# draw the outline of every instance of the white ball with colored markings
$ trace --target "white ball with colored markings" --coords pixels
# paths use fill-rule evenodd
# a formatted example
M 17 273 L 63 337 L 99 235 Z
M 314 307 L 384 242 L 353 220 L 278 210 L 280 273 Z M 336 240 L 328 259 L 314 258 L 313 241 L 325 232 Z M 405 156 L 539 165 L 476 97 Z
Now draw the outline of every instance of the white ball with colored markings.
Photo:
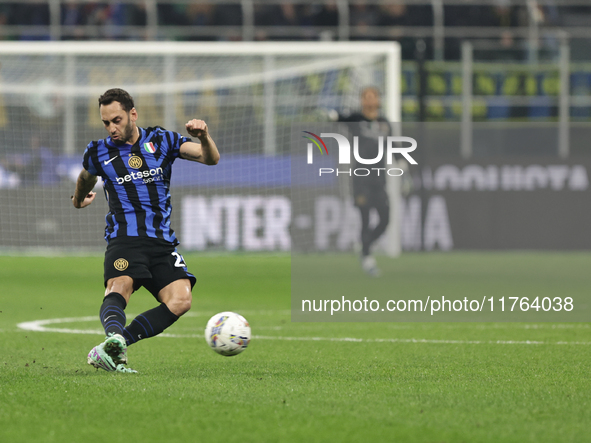
M 225 356 L 234 356 L 244 351 L 250 342 L 251 336 L 251 329 L 247 320 L 242 316 L 233 312 L 222 312 L 215 315 L 209 320 L 205 329 L 205 339 L 209 346 L 216 352 Z

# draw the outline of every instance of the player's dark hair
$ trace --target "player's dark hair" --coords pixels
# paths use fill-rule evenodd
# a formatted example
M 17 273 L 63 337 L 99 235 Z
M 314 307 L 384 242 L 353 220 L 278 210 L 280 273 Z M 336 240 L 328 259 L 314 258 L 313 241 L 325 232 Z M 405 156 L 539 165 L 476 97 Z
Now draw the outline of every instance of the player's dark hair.
M 98 100 L 99 104 L 99 109 L 101 105 L 108 105 L 115 101 L 120 103 L 122 108 L 126 112 L 128 112 L 135 107 L 133 98 L 128 92 L 122 89 L 118 88 L 108 89 L 103 95 L 101 95 Z

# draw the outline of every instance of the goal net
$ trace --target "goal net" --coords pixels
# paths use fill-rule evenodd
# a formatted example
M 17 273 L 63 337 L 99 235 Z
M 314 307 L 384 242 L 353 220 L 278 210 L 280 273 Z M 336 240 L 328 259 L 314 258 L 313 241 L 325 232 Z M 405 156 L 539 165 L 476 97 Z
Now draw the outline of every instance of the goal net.
M 221 153 L 221 161 L 215 168 L 179 160 L 174 165 L 171 189 L 174 210 L 172 224 L 184 250 L 205 250 L 288 251 L 291 247 L 292 202 L 291 198 L 290 140 L 293 123 L 319 122 L 325 109 L 358 108 L 360 89 L 373 84 L 383 91 L 383 110 L 389 121 L 399 121 L 399 52 L 395 43 L 231 43 L 97 42 L 31 43 L 7 42 L 0 45 L 0 252 L 37 250 L 46 251 L 102 250 L 105 244 L 103 238 L 107 208 L 100 181 L 95 189 L 99 194 L 93 205 L 77 211 L 70 202 L 86 145 L 107 135 L 99 116 L 97 98 L 108 89 L 118 87 L 128 90 L 134 98 L 141 127 L 160 126 L 186 135 L 183 124 L 193 118 L 205 119 Z M 385 248 L 395 255 L 398 249 L 397 223 L 392 223 Z M 340 196 L 346 205 L 347 191 L 343 190 Z M 343 244 L 340 249 L 351 248 L 351 244 Z

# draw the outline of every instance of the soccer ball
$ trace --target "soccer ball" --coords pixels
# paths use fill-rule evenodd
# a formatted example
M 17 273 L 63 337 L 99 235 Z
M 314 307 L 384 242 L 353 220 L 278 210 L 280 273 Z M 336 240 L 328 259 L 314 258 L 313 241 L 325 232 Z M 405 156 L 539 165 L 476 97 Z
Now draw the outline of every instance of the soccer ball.
M 209 320 L 205 329 L 205 339 L 209 346 L 216 352 L 225 356 L 233 356 L 239 354 L 248 346 L 251 336 L 251 329 L 246 319 L 242 316 L 233 312 L 222 312 L 215 315 Z

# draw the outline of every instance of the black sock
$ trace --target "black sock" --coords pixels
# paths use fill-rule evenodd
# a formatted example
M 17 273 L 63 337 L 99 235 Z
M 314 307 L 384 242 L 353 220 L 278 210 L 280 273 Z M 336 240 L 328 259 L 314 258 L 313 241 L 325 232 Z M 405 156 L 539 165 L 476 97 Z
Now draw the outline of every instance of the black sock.
M 123 335 L 126 321 L 126 316 L 124 310 L 126 307 L 127 303 L 125 299 L 120 293 L 112 292 L 105 297 L 100 309 L 100 319 L 107 336 L 111 333 L 119 334 Z
M 162 303 L 158 306 L 139 315 L 125 328 L 123 336 L 125 337 L 128 345 L 132 344 L 140 340 L 158 335 L 180 318 L 170 311 L 166 304 Z

